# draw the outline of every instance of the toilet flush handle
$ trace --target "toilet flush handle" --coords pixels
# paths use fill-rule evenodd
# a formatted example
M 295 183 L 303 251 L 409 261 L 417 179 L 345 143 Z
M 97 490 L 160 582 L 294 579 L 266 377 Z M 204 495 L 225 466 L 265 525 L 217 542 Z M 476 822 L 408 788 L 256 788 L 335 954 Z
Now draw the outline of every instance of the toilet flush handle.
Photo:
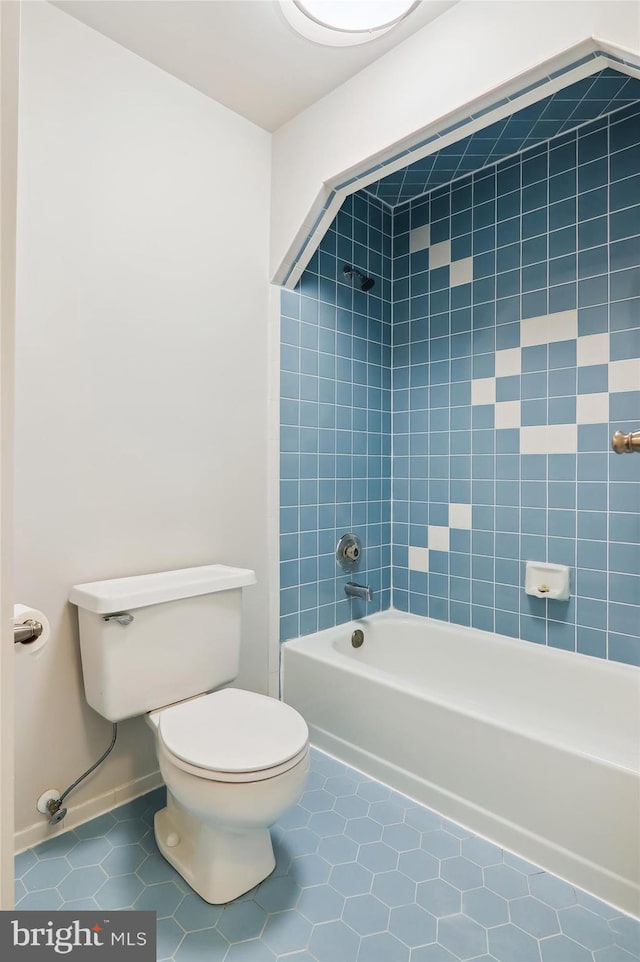
M 114 613 L 103 616 L 103 620 L 106 622 L 116 621 L 123 626 L 128 626 L 134 620 L 134 616 L 127 612 L 117 612 L 119 613 Z

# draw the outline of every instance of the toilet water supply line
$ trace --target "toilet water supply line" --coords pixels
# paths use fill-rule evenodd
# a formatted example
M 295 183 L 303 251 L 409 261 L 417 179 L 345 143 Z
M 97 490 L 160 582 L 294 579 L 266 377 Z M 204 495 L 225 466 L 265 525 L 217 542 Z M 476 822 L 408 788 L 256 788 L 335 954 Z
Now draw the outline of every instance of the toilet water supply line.
M 117 723 L 112 723 L 112 737 L 111 742 L 107 749 L 93 765 L 88 769 L 61 794 L 59 798 L 51 798 L 47 801 L 46 806 L 50 816 L 49 821 L 49 825 L 55 825 L 62 821 L 65 817 L 68 810 L 62 804 L 65 798 L 106 759 L 113 749 L 116 743 L 118 727 Z

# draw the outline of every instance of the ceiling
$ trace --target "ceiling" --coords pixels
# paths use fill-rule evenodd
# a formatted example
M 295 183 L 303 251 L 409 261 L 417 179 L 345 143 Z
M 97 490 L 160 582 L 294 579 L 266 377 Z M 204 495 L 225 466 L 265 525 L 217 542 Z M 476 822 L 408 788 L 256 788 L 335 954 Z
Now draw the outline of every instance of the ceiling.
M 405 167 L 368 186 L 366 191 L 392 207 L 423 195 L 437 187 L 478 170 L 640 100 L 640 80 L 609 68 L 569 85 L 563 89 Z
M 273 131 L 357 73 L 402 41 L 455 5 L 458 0 L 426 0 L 404 21 L 380 38 L 359 46 L 335 48 L 318 45 L 299 36 L 287 22 L 276 0 L 100 0 L 54 0 L 54 5 L 135 53 L 267 130 Z

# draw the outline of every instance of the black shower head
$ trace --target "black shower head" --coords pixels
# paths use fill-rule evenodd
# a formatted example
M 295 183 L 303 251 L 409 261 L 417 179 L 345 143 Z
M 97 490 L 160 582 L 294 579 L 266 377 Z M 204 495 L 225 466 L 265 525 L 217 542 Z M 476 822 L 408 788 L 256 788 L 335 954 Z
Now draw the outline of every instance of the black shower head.
M 344 276 L 352 281 L 357 277 L 360 282 L 360 289 L 364 292 L 368 292 L 375 285 L 375 280 L 371 277 L 366 276 L 363 272 L 351 265 L 347 264 L 343 267 Z

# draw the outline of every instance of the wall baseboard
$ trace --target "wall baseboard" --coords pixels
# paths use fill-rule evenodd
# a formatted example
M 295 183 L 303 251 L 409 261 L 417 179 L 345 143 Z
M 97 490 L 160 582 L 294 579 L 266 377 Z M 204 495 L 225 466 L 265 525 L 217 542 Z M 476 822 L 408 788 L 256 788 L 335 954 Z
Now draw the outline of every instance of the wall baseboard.
M 21 852 L 49 839 L 66 832 L 90 820 L 151 791 L 164 784 L 159 771 L 156 771 L 126 783 L 70 809 L 65 819 L 57 826 L 49 826 L 44 816 L 40 816 L 39 820 L 32 825 L 15 833 L 15 854 Z

